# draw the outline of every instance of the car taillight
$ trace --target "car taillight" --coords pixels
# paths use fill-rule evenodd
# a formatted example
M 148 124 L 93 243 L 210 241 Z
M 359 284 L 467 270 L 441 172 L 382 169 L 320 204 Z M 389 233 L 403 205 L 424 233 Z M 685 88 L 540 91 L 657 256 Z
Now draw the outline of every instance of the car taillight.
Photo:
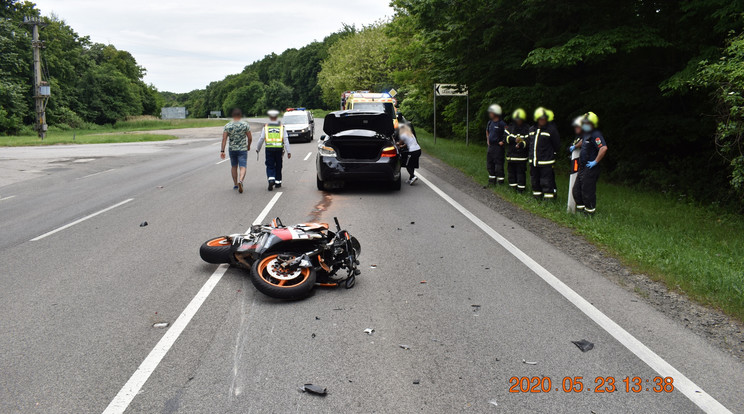
M 397 151 L 395 147 L 394 146 L 391 146 L 383 148 L 382 152 L 381 157 L 394 157 L 397 155 Z
M 330 147 L 326 146 L 319 146 L 318 148 L 318 152 L 320 156 L 329 157 L 336 157 L 336 153 L 334 149 Z

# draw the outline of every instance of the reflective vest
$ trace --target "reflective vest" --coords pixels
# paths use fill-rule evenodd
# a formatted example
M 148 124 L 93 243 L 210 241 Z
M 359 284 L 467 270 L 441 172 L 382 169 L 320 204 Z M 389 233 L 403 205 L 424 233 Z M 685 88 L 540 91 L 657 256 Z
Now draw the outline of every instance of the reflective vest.
M 284 144 L 283 140 L 284 134 L 284 129 L 283 125 L 266 125 L 264 128 L 264 134 L 265 138 L 266 148 L 283 148 Z

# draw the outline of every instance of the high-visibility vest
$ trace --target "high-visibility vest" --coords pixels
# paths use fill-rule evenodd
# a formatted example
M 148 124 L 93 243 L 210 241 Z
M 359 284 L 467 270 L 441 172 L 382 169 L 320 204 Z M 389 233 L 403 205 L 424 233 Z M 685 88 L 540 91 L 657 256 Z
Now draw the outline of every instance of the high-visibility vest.
M 264 134 L 265 138 L 266 148 L 283 148 L 284 144 L 283 140 L 284 134 L 284 129 L 283 125 L 269 125 L 267 124 L 264 128 Z

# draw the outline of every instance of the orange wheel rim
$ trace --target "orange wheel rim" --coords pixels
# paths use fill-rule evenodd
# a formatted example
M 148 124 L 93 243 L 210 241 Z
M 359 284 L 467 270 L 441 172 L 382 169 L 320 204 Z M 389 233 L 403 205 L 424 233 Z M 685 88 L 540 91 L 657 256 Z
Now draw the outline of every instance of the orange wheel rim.
M 219 238 L 213 239 L 207 242 L 207 246 L 214 247 L 218 247 L 229 246 L 230 244 L 229 240 L 225 237 L 221 237 Z
M 302 284 L 307 280 L 310 275 L 310 268 L 301 268 L 296 276 L 292 276 L 293 273 L 287 272 L 283 276 L 281 271 L 278 267 L 277 259 L 279 255 L 277 254 L 273 254 L 262 259 L 259 263 L 257 268 L 259 277 L 267 283 L 273 286 L 288 288 L 294 287 Z M 275 273 L 273 276 L 269 270 L 269 266 L 273 266 L 271 270 Z

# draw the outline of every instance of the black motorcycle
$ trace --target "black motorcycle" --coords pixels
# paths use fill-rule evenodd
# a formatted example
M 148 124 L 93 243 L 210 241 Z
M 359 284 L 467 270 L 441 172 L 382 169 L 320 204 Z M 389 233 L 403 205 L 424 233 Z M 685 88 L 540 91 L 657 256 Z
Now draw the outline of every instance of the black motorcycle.
M 284 226 L 279 218 L 275 218 L 270 225 L 254 225 L 247 234 L 236 234 L 210 239 L 200 247 L 200 256 L 206 262 L 216 264 L 226 263 L 250 270 L 251 281 L 258 290 L 271 297 L 294 300 L 306 297 L 315 286 L 344 286 L 348 289 L 355 285 L 356 276 L 360 274 L 358 258 L 361 250 L 359 242 L 346 231 L 341 229 L 338 219 L 334 217 L 336 232 L 331 231 L 327 223 L 306 223 L 293 226 Z

